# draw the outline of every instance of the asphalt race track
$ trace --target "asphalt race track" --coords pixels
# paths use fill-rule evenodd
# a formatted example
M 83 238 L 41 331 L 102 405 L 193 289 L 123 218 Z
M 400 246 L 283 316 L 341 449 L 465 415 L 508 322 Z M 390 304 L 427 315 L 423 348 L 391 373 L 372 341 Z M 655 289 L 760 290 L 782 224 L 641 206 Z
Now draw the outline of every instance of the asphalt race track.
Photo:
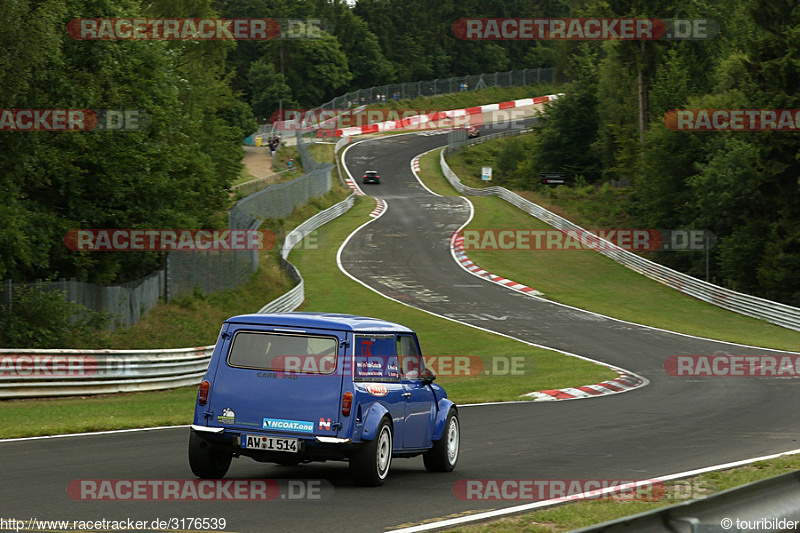
M 395 460 L 387 484 L 379 488 L 353 487 L 343 462 L 286 467 L 261 464 L 245 458 L 234 461 L 226 479 L 323 479 L 319 500 L 169 502 L 165 501 L 75 501 L 66 493 L 69 482 L 81 479 L 192 479 L 187 460 L 188 427 L 0 443 L 2 478 L 0 489 L 0 518 L 75 520 L 151 520 L 179 517 L 225 517 L 228 531 L 322 531 L 346 522 L 361 531 L 381 531 L 444 516 L 512 506 L 520 502 L 468 502 L 455 498 L 452 485 L 460 479 L 648 479 L 697 468 L 800 448 L 800 381 L 795 379 L 745 378 L 687 379 L 668 376 L 662 367 L 668 355 L 763 354 L 769 351 L 683 336 L 608 319 L 521 294 L 484 281 L 462 270 L 450 255 L 448 236 L 465 222 L 470 213 L 463 198 L 431 196 L 415 179 L 408 164 L 414 156 L 445 143 L 445 135 L 404 135 L 362 142 L 347 149 L 345 160 L 354 177 L 366 170 L 379 170 L 382 184 L 363 186 L 364 191 L 387 201 L 385 213 L 353 234 L 340 255 L 346 273 L 387 296 L 425 310 L 536 343 L 568 351 L 616 365 L 649 379 L 649 386 L 625 393 L 587 400 L 461 407 L 462 443 L 458 467 L 450 474 L 431 474 L 424 470 L 421 458 Z

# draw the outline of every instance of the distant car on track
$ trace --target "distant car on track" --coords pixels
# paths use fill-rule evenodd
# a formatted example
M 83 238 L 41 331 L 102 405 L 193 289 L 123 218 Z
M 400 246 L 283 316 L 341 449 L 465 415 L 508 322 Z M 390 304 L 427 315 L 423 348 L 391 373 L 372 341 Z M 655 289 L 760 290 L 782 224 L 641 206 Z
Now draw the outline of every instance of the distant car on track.
M 435 374 L 425 367 L 415 332 L 399 324 L 368 317 L 323 313 L 279 313 L 235 316 L 224 323 L 197 396 L 188 452 L 191 469 L 199 478 L 221 478 L 226 474 L 233 457 L 248 456 L 257 461 L 291 465 L 313 461 L 348 460 L 350 473 L 358 485 L 377 486 L 384 483 L 394 458 L 422 455 L 427 470 L 445 472 L 454 470 L 459 456 L 460 428 L 457 408 L 441 386 L 434 384 Z
M 366 171 L 364 174 L 362 179 L 364 184 L 369 183 L 380 183 L 380 174 L 376 171 Z
M 480 136 L 480 128 L 476 126 L 473 126 L 468 128 L 468 138 L 474 138 Z

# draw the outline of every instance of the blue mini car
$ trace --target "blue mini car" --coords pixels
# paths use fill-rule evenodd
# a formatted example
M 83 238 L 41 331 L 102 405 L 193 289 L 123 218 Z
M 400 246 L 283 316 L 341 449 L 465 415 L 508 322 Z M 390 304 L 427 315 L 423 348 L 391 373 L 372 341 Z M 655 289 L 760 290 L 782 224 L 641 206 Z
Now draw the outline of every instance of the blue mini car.
M 423 456 L 426 470 L 440 472 L 453 471 L 459 455 L 460 428 L 457 408 L 441 386 L 434 384 L 435 375 L 425 367 L 416 334 L 406 327 L 379 319 L 348 315 L 317 313 L 242 314 L 224 322 L 206 374 L 200 386 L 189 441 L 189 463 L 194 474 L 201 478 L 223 478 L 233 457 L 248 456 L 258 461 L 290 465 L 314 461 L 347 460 L 352 477 L 359 485 L 376 486 L 384 484 L 393 457 Z

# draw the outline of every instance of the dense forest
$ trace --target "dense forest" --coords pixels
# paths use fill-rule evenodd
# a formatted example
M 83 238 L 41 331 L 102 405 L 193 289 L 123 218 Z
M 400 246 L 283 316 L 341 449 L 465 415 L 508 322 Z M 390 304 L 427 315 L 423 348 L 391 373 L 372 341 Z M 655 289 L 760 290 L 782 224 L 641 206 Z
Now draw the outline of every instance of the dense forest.
M 350 4 L 337 0 L 152 0 L 1 0 L 4 16 L 0 23 L 0 80 L 2 109 L 147 109 L 151 124 L 142 131 L 96 132 L 0 132 L 0 279 L 27 281 L 39 278 L 73 277 L 102 284 L 133 280 L 157 268 L 163 258 L 158 253 L 74 252 L 63 244 L 64 233 L 74 228 L 180 228 L 221 227 L 229 183 L 240 173 L 241 139 L 280 106 L 314 107 L 346 91 L 383 84 L 525 68 L 554 67 L 572 80 L 537 132 L 512 145 L 498 179 L 518 189 L 535 188 L 541 171 L 564 171 L 586 184 L 630 183 L 626 210 L 640 228 L 708 228 L 720 239 L 711 256 L 717 284 L 800 306 L 800 190 L 797 133 L 788 132 L 689 132 L 668 130 L 662 117 L 670 109 L 797 109 L 800 9 L 790 0 L 667 1 L 663 0 L 618 1 L 363 0 Z M 463 40 L 453 36 L 453 22 L 463 17 L 600 17 L 712 19 L 721 31 L 713 39 L 640 41 Z M 319 19 L 325 21 L 320 38 L 225 41 L 157 40 L 76 40 L 67 33 L 68 21 L 83 17 L 189 18 L 194 17 Z M 665 254 L 659 258 L 682 270 L 698 273 L 703 259 L 691 254 Z

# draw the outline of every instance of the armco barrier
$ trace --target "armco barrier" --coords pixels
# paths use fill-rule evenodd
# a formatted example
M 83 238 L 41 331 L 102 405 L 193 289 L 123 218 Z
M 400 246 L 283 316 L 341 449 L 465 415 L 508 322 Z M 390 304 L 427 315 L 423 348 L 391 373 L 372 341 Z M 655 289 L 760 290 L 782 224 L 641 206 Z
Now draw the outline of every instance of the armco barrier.
M 353 206 L 355 197 L 355 192 L 341 202 L 311 217 L 286 236 L 280 254 L 281 267 L 297 282 L 296 286 L 290 291 L 266 305 L 258 311 L 259 313 L 288 312 L 297 309 L 302 303 L 304 299 L 304 282 L 302 276 L 297 268 L 286 259 L 293 247 L 314 230 L 343 214 Z
M 800 308 L 733 291 L 698 279 L 653 262 L 621 248 L 604 239 L 598 239 L 603 245 L 597 251 L 628 268 L 681 292 L 730 311 L 757 318 L 794 330 L 800 330 Z M 459 193 L 467 195 L 484 196 L 496 195 L 522 210 L 560 230 L 571 230 L 586 232 L 581 227 L 502 187 L 474 188 L 464 185 L 447 164 L 445 160 L 447 147 L 440 152 L 440 166 L 446 178 Z
M 156 390 L 198 384 L 207 369 L 214 345 L 201 347 L 158 350 L 132 350 L 0 349 L 0 399 L 99 394 Z

